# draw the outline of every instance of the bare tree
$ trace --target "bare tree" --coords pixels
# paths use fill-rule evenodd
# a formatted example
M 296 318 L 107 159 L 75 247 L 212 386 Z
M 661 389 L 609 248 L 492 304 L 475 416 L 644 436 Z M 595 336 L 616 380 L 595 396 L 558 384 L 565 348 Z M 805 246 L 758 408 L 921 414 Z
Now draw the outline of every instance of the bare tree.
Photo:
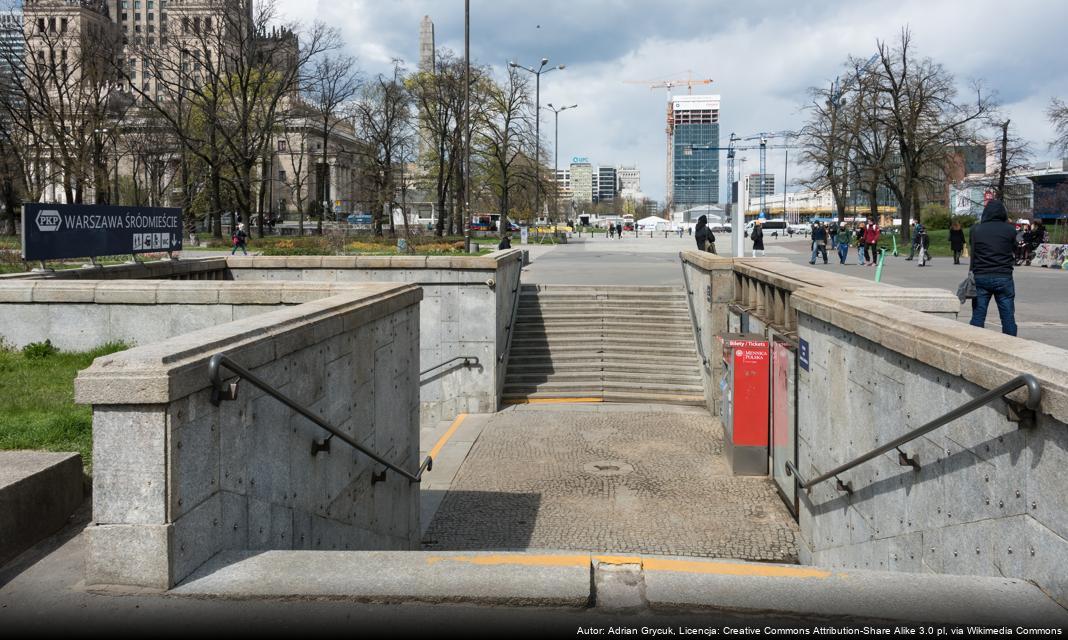
M 384 215 L 388 218 L 390 236 L 395 236 L 392 208 L 397 191 L 397 164 L 407 159 L 408 142 L 413 134 L 411 130 L 412 121 L 411 96 L 404 82 L 404 70 L 399 60 L 395 62 L 392 78 L 381 75 L 364 87 L 362 98 L 354 105 L 355 126 L 365 144 L 363 154 L 365 173 L 377 194 L 376 207 L 374 214 L 374 234 L 383 236 Z M 390 213 L 383 214 L 387 206 Z
M 1068 154 L 1068 103 L 1054 97 L 1050 102 L 1047 112 L 1050 121 L 1054 128 L 1056 135 L 1050 146 L 1060 152 Z
M 844 217 L 849 183 L 849 166 L 856 126 L 848 121 L 848 114 L 843 107 L 843 101 L 840 87 L 835 82 L 829 89 L 810 88 L 811 101 L 806 108 L 809 114 L 808 121 L 801 130 L 802 162 L 816 166 L 816 172 L 809 178 L 803 181 L 810 188 L 817 191 L 830 190 L 839 217 Z
M 875 70 L 879 91 L 886 96 L 875 120 L 894 134 L 897 171 L 887 174 L 885 181 L 896 197 L 900 208 L 902 235 L 907 241 L 910 235 L 910 222 L 919 205 L 921 194 L 940 178 L 940 174 L 948 163 L 949 149 L 955 144 L 972 138 L 971 129 L 992 112 L 994 105 L 977 84 L 974 88 L 974 101 L 966 104 L 957 102 L 957 92 L 954 79 L 942 66 L 927 58 L 917 60 L 912 51 L 912 38 L 909 30 L 903 27 L 897 44 L 893 47 L 882 41 L 878 42 L 879 69 Z
M 331 135 L 335 128 L 346 114 L 342 111 L 358 93 L 360 86 L 355 59 L 347 56 L 324 53 L 315 59 L 304 81 L 304 89 L 305 99 L 317 122 L 322 148 L 321 161 L 316 168 L 316 175 L 321 175 L 321 179 L 317 180 L 316 200 L 324 203 L 330 200 L 331 178 L 328 161 Z M 318 218 L 318 233 L 322 235 L 322 225 L 323 215 Z
M 995 154 L 995 169 L 992 173 L 992 179 L 989 185 L 993 191 L 995 198 L 1003 201 L 1007 199 L 1006 181 L 1011 175 L 1019 172 L 1029 167 L 1030 161 L 1030 145 L 1018 135 L 1009 118 L 1003 121 L 994 123 L 995 129 L 998 133 Z
M 208 194 L 214 212 L 213 235 L 221 237 L 221 211 L 229 194 L 239 215 L 249 221 L 257 207 L 262 181 L 257 179 L 286 110 L 294 104 L 299 87 L 299 73 L 311 59 L 340 45 L 336 32 L 319 23 L 302 30 L 298 24 L 281 24 L 273 0 L 253 3 L 249 0 L 237 0 L 210 4 L 210 11 L 176 8 L 171 11 L 174 29 L 156 45 L 132 46 L 144 62 L 143 77 L 137 80 L 127 68 L 127 76 L 134 91 L 145 104 L 154 108 L 168 120 L 184 148 L 208 166 Z M 263 233 L 264 221 L 261 207 L 256 216 L 259 233 Z
M 487 181 L 498 201 L 500 216 L 499 234 L 507 233 L 511 205 L 510 196 L 518 184 L 519 173 L 517 164 L 522 162 L 524 148 L 532 141 L 533 129 L 529 83 L 513 68 L 508 66 L 506 83 L 499 84 L 486 81 L 487 109 L 473 133 L 481 142 L 481 151 L 487 163 Z

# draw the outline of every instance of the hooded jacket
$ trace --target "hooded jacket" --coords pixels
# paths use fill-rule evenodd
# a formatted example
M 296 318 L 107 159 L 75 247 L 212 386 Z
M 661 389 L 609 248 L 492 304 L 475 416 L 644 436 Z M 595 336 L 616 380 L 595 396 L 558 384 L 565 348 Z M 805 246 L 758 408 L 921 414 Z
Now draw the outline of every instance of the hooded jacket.
M 707 225 L 707 216 L 702 214 L 699 218 L 694 230 L 694 235 L 698 250 L 706 250 L 705 243 L 706 242 L 715 243 L 715 237 Z
M 970 228 L 971 260 L 970 269 L 976 275 L 1011 277 L 1015 260 L 1014 253 L 1016 238 L 1016 231 L 1013 225 L 1009 224 L 1007 212 L 1002 201 L 992 199 L 984 208 L 980 223 Z

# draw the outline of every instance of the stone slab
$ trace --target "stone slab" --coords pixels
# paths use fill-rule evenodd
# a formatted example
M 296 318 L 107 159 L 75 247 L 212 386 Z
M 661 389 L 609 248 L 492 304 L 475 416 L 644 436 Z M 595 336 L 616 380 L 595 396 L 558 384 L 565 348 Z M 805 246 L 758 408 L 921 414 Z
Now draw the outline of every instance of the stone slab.
M 354 601 L 397 602 L 419 601 L 424 602 L 585 607 L 590 595 L 590 564 L 587 556 L 567 556 L 558 561 L 537 562 L 521 553 L 478 554 L 401 552 L 268 551 L 264 552 L 223 552 L 170 592 L 176 595 L 229 598 L 315 598 L 341 598 Z
M 0 565 L 5 564 L 26 549 L 62 528 L 85 496 L 81 455 L 74 453 L 56 453 L 29 451 L 0 451 Z

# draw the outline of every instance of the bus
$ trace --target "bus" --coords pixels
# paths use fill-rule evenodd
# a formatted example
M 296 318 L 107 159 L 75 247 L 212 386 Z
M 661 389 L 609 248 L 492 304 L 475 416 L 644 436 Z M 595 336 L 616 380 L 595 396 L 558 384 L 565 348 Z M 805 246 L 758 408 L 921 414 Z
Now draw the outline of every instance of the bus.
M 785 219 L 766 219 L 762 221 L 762 228 L 765 233 L 772 232 L 778 232 L 785 233 L 788 227 L 788 225 Z M 757 221 L 755 220 L 751 220 L 745 224 L 744 229 L 747 234 L 751 234 Z

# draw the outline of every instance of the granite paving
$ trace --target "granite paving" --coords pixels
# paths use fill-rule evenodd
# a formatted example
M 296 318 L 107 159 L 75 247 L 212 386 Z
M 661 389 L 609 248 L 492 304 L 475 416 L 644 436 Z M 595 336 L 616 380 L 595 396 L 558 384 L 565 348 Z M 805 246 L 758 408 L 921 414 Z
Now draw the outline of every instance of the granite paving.
M 784 562 L 797 560 L 797 527 L 768 478 L 733 477 L 727 468 L 720 425 L 705 409 L 662 405 L 562 404 L 515 406 L 494 415 L 486 425 L 454 479 L 422 540 L 424 550 L 489 550 L 560 549 L 618 553 L 664 554 Z

